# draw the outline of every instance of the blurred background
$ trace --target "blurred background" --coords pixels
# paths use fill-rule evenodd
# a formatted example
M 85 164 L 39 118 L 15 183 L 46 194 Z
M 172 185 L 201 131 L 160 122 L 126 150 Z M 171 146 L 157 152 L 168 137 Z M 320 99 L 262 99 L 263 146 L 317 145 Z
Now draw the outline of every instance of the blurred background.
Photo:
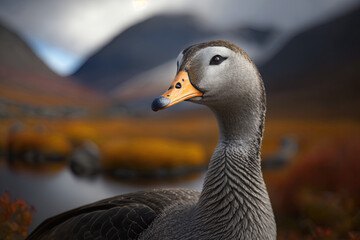
M 185 187 L 201 190 L 204 174 L 218 138 L 216 121 L 209 110 L 200 106 L 184 102 L 166 110 L 154 113 L 150 107 L 152 100 L 168 88 L 176 72 L 176 58 L 180 51 L 192 44 L 217 39 L 231 41 L 243 48 L 256 63 L 266 86 L 268 107 L 262 151 L 263 171 L 276 217 L 279 239 L 360 239 L 360 93 L 360 2 L 356 0 L 243 0 L 239 1 L 191 0 L 170 1 L 162 0 L 65 0 L 61 1 L 43 0 L 0 0 L 0 239 L 21 239 L 45 219 L 61 212 L 104 198 L 133 191 L 158 187 Z

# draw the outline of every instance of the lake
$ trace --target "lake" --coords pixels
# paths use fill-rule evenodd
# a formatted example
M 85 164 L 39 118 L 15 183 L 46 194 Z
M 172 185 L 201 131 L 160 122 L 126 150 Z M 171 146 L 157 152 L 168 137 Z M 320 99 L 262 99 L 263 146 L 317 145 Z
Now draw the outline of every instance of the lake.
M 36 210 L 33 221 L 29 228 L 29 233 L 46 219 L 62 212 L 102 199 L 139 190 L 144 190 L 162 187 L 180 187 L 201 190 L 204 178 L 204 174 L 188 179 L 172 181 L 144 181 L 139 182 L 114 180 L 103 175 L 99 175 L 93 179 L 81 178 L 74 175 L 67 166 L 58 171 L 51 174 L 20 171 L 9 167 L 4 161 L 0 161 L 0 194 L 4 191 L 8 191 L 12 199 L 17 198 L 21 198 L 29 204 L 34 206 Z

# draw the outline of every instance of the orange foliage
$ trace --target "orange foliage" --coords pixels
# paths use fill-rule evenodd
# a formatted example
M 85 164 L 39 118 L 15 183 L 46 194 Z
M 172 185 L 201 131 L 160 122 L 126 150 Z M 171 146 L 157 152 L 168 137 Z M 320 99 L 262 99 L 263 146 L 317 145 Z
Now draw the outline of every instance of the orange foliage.
M 8 135 L 8 143 L 9 151 L 16 154 L 20 154 L 29 151 L 35 151 L 41 153 L 45 155 L 57 155 L 65 157 L 70 153 L 71 149 L 68 141 L 64 135 L 59 133 L 54 132 L 42 131 L 37 131 L 33 129 L 25 129 L 27 130 L 15 132 Z
M 202 166 L 206 164 L 205 155 L 203 150 L 200 145 L 193 143 L 170 140 L 151 138 L 138 138 L 130 140 L 120 140 L 107 142 L 100 148 L 103 155 L 103 159 L 102 163 L 105 168 L 117 168 L 121 167 L 133 169 L 146 170 L 154 170 L 160 168 L 170 168 L 186 166 Z
M 216 126 L 205 121 L 199 123 L 199 119 L 184 118 L 167 120 L 142 119 L 123 117 L 124 118 L 62 119 L 47 121 L 40 119 L 25 119 L 24 124 L 26 126 L 25 130 L 15 132 L 8 136 L 7 142 L 2 143 L 4 148 L 10 142 L 12 152 L 21 153 L 31 150 L 47 155 L 59 153 L 63 158 L 67 158 L 75 148 L 84 142 L 90 140 L 99 145 L 102 157 L 102 165 L 107 168 L 110 167 L 128 167 L 132 169 L 155 169 L 159 167 L 167 167 L 202 166 L 207 164 L 217 139 Z M 0 123 L 0 131 L 6 132 L 13 123 L 10 121 L 4 121 Z M 41 131 L 33 130 L 40 125 L 47 131 Z
M 65 135 L 66 135 L 69 140 L 74 146 L 78 146 L 85 141 L 89 140 L 96 141 L 97 138 L 98 140 L 98 134 L 96 128 L 90 125 L 83 122 L 82 123 L 78 122 L 68 124 L 64 130 Z
M 355 236 L 360 232 L 360 180 L 359 176 L 360 168 L 360 138 L 345 140 L 339 140 L 327 141 L 314 147 L 306 154 L 299 158 L 295 164 L 280 178 L 280 180 L 270 187 L 274 191 L 270 191 L 275 213 L 277 213 L 280 227 L 287 228 L 293 228 L 300 232 L 302 236 L 313 236 L 308 239 L 335 239 L 348 238 L 350 235 Z
M 262 151 L 263 157 L 277 150 L 279 141 L 284 136 L 290 136 L 299 143 L 299 152 L 290 166 L 278 171 L 265 171 L 264 176 L 268 187 L 278 226 L 278 239 L 360 239 L 360 176 L 360 124 L 355 121 L 313 121 L 293 120 L 289 121 L 267 119 Z M 14 140 L 20 149 L 24 146 L 43 146 L 42 151 L 49 149 L 65 149 L 65 147 L 53 147 L 62 145 L 63 140 L 70 142 L 69 152 L 84 141 L 91 140 L 99 145 L 102 157 L 101 164 L 104 168 L 129 168 L 135 170 L 153 170 L 160 167 L 165 168 L 172 168 L 180 166 L 198 166 L 206 164 L 210 157 L 216 144 L 218 135 L 215 118 L 194 113 L 189 116 L 163 116 L 159 118 L 138 118 L 128 117 L 69 119 L 58 119 L 50 121 L 42 119 L 24 119 L 24 125 L 31 127 L 41 125 L 45 126 L 49 133 L 35 133 L 31 131 L 27 131 Z M 0 120 L 0 134 L 6 133 L 12 122 L 8 120 Z M 53 133 L 56 137 L 48 143 L 44 144 Z M 66 156 L 66 150 L 61 150 Z M 0 145 L 5 143 L 0 140 Z
M 60 154 L 64 156 L 68 155 L 70 153 L 71 149 L 70 145 L 68 141 L 65 136 L 59 133 L 54 133 L 47 136 L 46 137 L 46 141 L 42 142 L 41 147 L 41 151 L 46 154 Z
M 11 201 L 9 192 L 4 192 L 0 198 L 0 239 L 8 240 L 21 239 L 26 238 L 27 234 L 27 228 L 31 223 L 33 219 L 31 213 L 35 211 L 34 207 L 32 206 L 29 207 L 24 201 L 20 199 L 16 199 L 13 201 Z

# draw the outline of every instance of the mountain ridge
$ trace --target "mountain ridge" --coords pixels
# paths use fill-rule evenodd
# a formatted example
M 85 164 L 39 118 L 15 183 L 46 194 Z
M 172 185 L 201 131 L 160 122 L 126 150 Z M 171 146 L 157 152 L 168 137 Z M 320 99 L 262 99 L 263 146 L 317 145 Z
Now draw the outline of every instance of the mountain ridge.
M 360 99 L 359 95 L 356 90 L 360 88 L 360 32 L 355 30 L 360 24 L 360 6 L 348 12 L 325 22 L 312 27 L 296 35 L 286 43 L 280 51 L 269 61 L 259 68 L 264 80 L 268 94 L 270 110 L 278 113 L 287 111 L 286 115 L 300 116 L 304 114 L 311 114 L 320 116 L 343 117 L 360 117 L 360 112 L 356 107 Z
M 80 82 L 97 89 L 108 90 L 116 85 L 140 72 L 146 71 L 160 64 L 165 62 L 178 53 L 180 45 L 186 46 L 190 39 L 205 37 L 211 35 L 206 31 L 201 30 L 198 26 L 197 20 L 190 16 L 176 15 L 159 15 L 150 18 L 129 28 L 115 37 L 106 45 L 89 58 L 72 76 Z M 164 29 L 168 30 L 166 36 L 163 37 Z M 156 55 L 152 56 L 154 51 Z
M 1 41 L 0 48 L 0 66 L 5 66 L 11 68 L 18 68 L 22 69 L 26 71 L 33 71 L 40 72 L 45 75 L 53 77 L 57 76 L 33 51 L 27 43 L 23 41 L 21 36 L 13 31 L 9 30 L 4 23 L 0 22 L 0 37 Z
M 0 108 L 3 109 L 11 109 L 12 105 L 17 106 L 21 109 L 29 107 L 42 106 L 52 107 L 53 106 L 79 106 L 85 108 L 99 106 L 106 102 L 104 97 L 90 89 L 79 84 L 68 78 L 62 77 L 58 75 L 54 72 L 35 54 L 27 43 L 17 34 L 2 23 L 0 23 Z
M 91 56 L 79 69 L 73 76 L 78 81 L 88 86 L 108 92 L 117 86 L 139 74 L 150 70 L 175 58 L 181 50 L 192 44 L 212 40 L 217 40 L 224 37 L 230 40 L 235 39 L 249 42 L 253 41 L 253 48 L 257 48 L 269 41 L 278 32 L 274 29 L 263 29 L 259 30 L 252 27 L 241 27 L 234 29 L 221 32 L 204 27 L 199 19 L 191 15 L 172 15 L 160 14 L 152 17 L 132 26 L 118 35 L 111 41 L 101 49 Z

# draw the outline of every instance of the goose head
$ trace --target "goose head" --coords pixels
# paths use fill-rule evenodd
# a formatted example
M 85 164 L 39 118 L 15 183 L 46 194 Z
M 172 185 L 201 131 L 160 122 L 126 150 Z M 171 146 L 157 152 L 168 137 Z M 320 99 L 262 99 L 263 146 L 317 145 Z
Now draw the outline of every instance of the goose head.
M 236 138 L 242 135 L 242 138 L 256 133 L 263 122 L 263 117 L 265 110 L 265 96 L 263 84 L 259 73 L 256 67 L 248 55 L 240 48 L 234 44 L 226 41 L 211 41 L 191 46 L 182 51 L 177 58 L 177 73 L 175 78 L 169 89 L 161 96 L 155 99 L 152 104 L 152 109 L 156 111 L 164 109 L 185 100 L 196 103 L 208 106 L 215 114 L 218 120 L 221 137 Z

